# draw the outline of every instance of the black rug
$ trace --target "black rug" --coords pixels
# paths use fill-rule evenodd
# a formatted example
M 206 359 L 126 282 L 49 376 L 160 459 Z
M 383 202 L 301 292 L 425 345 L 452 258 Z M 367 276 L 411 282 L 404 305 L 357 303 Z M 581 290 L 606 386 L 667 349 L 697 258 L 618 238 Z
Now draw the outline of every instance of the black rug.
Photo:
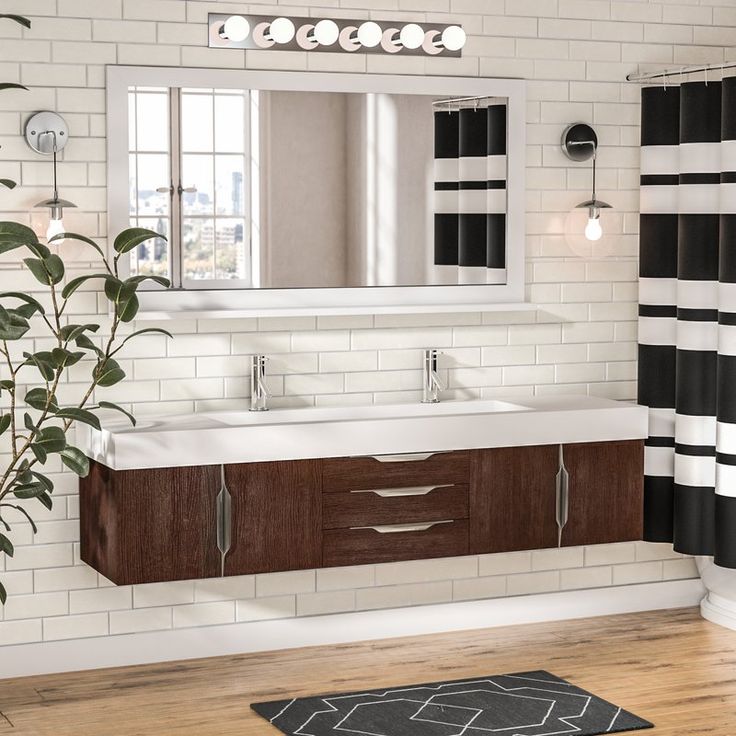
M 402 687 L 358 693 L 340 694 L 252 704 L 253 710 L 288 736 L 342 736 L 348 734 L 359 736 L 505 736 L 561 736 L 565 734 L 592 736 L 651 728 L 652 724 L 545 671 L 537 671 Z

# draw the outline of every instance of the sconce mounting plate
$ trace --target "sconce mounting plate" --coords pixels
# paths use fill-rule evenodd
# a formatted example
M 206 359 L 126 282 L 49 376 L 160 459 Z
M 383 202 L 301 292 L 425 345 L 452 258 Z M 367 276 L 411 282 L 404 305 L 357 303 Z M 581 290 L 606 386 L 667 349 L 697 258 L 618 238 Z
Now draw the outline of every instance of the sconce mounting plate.
M 576 123 L 569 126 L 563 134 L 562 141 L 562 145 L 563 151 L 568 158 L 574 161 L 579 162 L 588 161 L 595 155 L 598 145 L 598 139 L 594 130 L 590 125 L 583 123 Z
M 28 121 L 25 128 L 25 138 L 29 146 L 37 153 L 48 155 L 62 151 L 66 145 L 69 135 L 67 123 L 60 115 L 51 111 L 43 111 L 33 115 Z

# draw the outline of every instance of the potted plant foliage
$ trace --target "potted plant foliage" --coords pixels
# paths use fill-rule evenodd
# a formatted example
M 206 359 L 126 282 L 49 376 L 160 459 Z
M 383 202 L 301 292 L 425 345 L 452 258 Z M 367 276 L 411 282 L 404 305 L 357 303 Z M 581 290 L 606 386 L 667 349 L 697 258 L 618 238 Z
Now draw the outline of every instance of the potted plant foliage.
M 131 331 L 123 327 L 136 318 L 139 304 L 136 292 L 141 283 L 149 279 L 168 287 L 168 280 L 158 276 L 137 276 L 122 278 L 119 271 L 119 260 L 142 243 L 162 236 L 155 232 L 140 228 L 126 229 L 115 238 L 110 257 L 92 239 L 73 233 L 59 234 L 48 243 L 63 239 L 77 240 L 94 249 L 102 259 L 102 271 L 67 280 L 63 257 L 41 242 L 32 229 L 20 223 L 0 221 L 0 254 L 17 251 L 28 269 L 46 292 L 44 296 L 9 290 L 0 291 L 0 439 L 3 453 L 0 457 L 0 553 L 12 557 L 15 551 L 10 537 L 15 522 L 28 522 L 35 533 L 37 528 L 31 515 L 35 502 L 52 509 L 54 484 L 43 471 L 50 458 L 58 457 L 65 466 L 82 478 L 89 472 L 89 462 L 84 453 L 69 442 L 71 429 L 80 422 L 100 429 L 98 410 L 115 410 L 124 414 L 135 424 L 133 416 L 120 406 L 97 397 L 98 389 L 116 385 L 126 377 L 116 357 L 128 341 L 143 333 L 170 333 L 155 327 Z M 110 305 L 110 326 L 103 336 L 97 323 L 75 324 L 69 317 L 69 305 L 76 291 L 89 280 L 99 282 Z M 89 380 L 81 386 L 80 397 L 68 406 L 58 398 L 59 387 L 70 368 L 84 360 L 89 364 Z M 49 348 L 32 352 L 22 349 L 29 342 L 23 338 L 36 324 L 40 329 L 30 334 Z M 1 14 L 0 18 L 30 28 L 30 21 L 18 15 Z M 26 88 L 16 83 L 0 83 L 0 90 Z M 11 189 L 17 185 L 9 179 L 0 179 L 1 186 Z M 8 594 L 0 581 L 0 603 L 5 603 Z

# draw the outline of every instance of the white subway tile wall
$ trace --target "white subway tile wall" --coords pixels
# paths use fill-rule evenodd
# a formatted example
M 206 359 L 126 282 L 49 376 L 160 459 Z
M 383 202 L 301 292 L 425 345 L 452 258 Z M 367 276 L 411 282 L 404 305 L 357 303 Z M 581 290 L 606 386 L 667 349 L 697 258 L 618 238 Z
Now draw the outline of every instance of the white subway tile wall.
M 32 30 L 0 24 L 0 76 L 30 84 L 30 92 L 7 92 L 0 96 L 0 165 L 4 174 L 21 180 L 20 188 L 0 194 L 1 216 L 42 228 L 44 213 L 31 209 L 49 190 L 51 165 L 28 150 L 20 135 L 29 112 L 52 108 L 66 115 L 72 136 L 58 167 L 63 194 L 80 206 L 65 213 L 67 227 L 106 243 L 104 65 L 117 63 L 362 72 L 525 77 L 529 80 L 527 171 L 527 297 L 541 306 L 537 313 L 329 317 L 288 319 L 184 320 L 166 322 L 176 339 L 143 338 L 125 351 L 123 364 L 131 379 L 103 395 L 143 416 L 247 406 L 246 356 L 253 351 L 272 355 L 270 385 L 276 407 L 414 401 L 421 395 L 419 349 L 430 346 L 444 349 L 442 370 L 449 383 L 448 397 L 468 398 L 578 392 L 621 399 L 635 397 L 638 194 L 638 87 L 623 80 L 632 70 L 732 59 L 736 16 L 729 0 L 338 0 L 299 3 L 299 13 L 462 23 L 470 36 L 462 60 L 207 49 L 207 12 L 290 12 L 290 5 L 184 0 L 6 0 L 2 10 L 31 16 Z M 7 606 L 0 609 L 0 645 L 249 621 L 695 577 L 694 561 L 674 554 L 670 546 L 638 543 L 408 563 L 118 588 L 85 567 L 79 559 L 77 480 L 54 462 L 49 466 L 56 485 L 54 512 L 33 509 L 41 529 L 36 537 L 20 525 L 15 526 L 16 556 L 0 558 L 0 574 L 11 591 Z M 589 194 L 589 168 L 566 161 L 558 145 L 563 127 L 579 120 L 595 124 L 600 138 L 600 196 L 614 205 L 620 234 L 606 260 L 581 259 L 564 238 L 565 213 Z M 0 286 L 35 289 L 35 284 L 12 253 L 0 256 Z M 80 290 L 73 313 L 107 325 L 104 300 L 92 290 Z M 62 250 L 75 276 L 96 267 L 93 253 L 82 245 L 67 243 Z M 62 388 L 65 400 L 76 395 L 90 367 L 80 363 Z M 35 332 L 18 349 L 40 349 L 46 340 Z

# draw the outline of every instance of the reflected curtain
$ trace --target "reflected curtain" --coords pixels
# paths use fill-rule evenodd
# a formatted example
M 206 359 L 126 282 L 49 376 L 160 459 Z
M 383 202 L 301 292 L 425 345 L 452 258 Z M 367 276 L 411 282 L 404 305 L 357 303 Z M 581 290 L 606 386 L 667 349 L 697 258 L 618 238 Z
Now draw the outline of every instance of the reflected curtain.
M 650 541 L 672 542 L 679 553 L 714 556 L 716 565 L 736 569 L 736 77 L 716 83 L 692 82 L 676 87 L 651 87 L 642 89 L 639 350 L 638 401 L 649 408 L 649 433 L 645 453 L 645 538 Z
M 434 173 L 435 203 L 434 228 L 434 266 L 456 267 L 457 280 L 461 283 L 506 283 L 506 114 L 506 104 L 492 104 L 487 106 L 435 111 L 434 146 L 435 150 Z

